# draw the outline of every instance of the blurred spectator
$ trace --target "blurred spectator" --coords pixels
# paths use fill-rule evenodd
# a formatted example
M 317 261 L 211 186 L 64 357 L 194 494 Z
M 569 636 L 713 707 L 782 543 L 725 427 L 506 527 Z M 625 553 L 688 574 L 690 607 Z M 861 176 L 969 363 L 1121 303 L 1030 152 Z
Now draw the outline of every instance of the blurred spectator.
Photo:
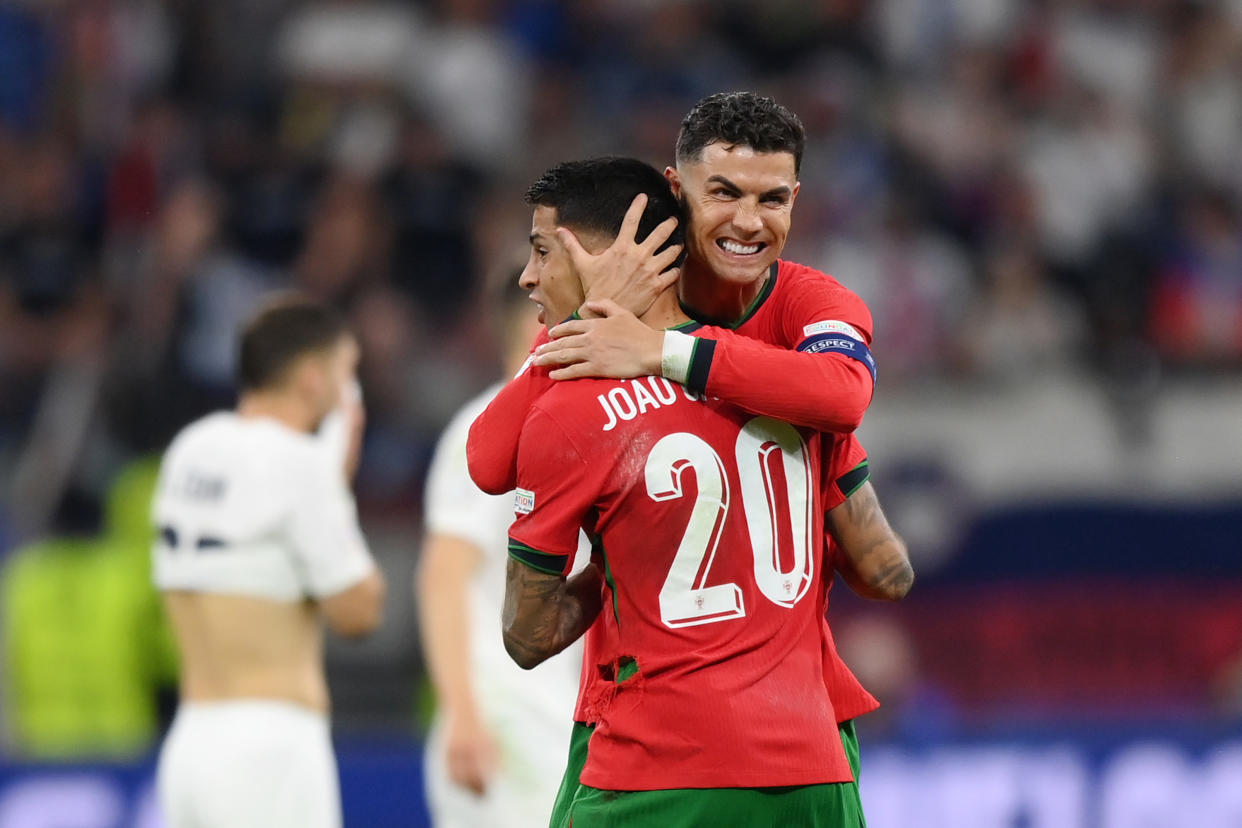
M 330 177 L 320 189 L 307 226 L 305 244 L 293 264 L 293 278 L 298 287 L 314 297 L 340 307 L 348 307 L 354 297 L 367 287 L 388 280 L 390 234 L 376 194 L 369 182 L 341 174 Z
M 882 702 L 878 710 L 859 719 L 859 730 L 864 743 L 876 739 L 895 738 L 916 741 L 933 741 L 945 738 L 959 725 L 959 714 L 955 703 L 943 690 L 930 682 L 921 668 L 913 639 L 900 621 L 887 614 L 873 613 L 849 618 L 835 633 L 839 653 L 865 687 Z
M 509 170 L 521 161 L 526 150 L 532 92 L 530 67 L 516 43 L 497 25 L 501 4 L 496 0 L 439 0 L 434 4 L 438 18 L 423 34 L 423 38 L 409 53 L 404 72 L 408 92 L 417 106 L 427 112 L 453 150 L 470 163 L 493 172 Z
M 968 362 L 973 372 L 990 380 L 1012 384 L 1028 383 L 1040 375 L 1069 368 L 1080 354 L 1085 343 L 1086 325 L 1082 312 L 1069 298 L 1060 294 L 1052 284 L 1035 252 L 1028 247 L 999 246 L 985 261 L 983 288 L 965 318 L 963 328 Z
M 148 458 L 129 465 L 111 486 L 103 531 L 98 533 L 74 524 L 61 524 L 61 534 L 19 549 L 6 564 L 0 581 L 6 710 L 11 752 L 29 759 L 128 758 L 144 753 L 158 733 L 161 694 L 175 683 L 175 657 L 169 632 L 150 582 L 150 547 L 152 536 L 148 515 L 158 466 Z M 63 516 L 81 522 L 68 511 Z
M 129 271 L 115 277 L 126 319 L 115 344 L 117 353 L 108 387 L 108 406 L 114 434 L 129 450 L 159 451 L 186 422 L 211 410 L 231 405 L 233 397 L 236 331 L 263 294 L 279 284 L 271 274 L 228 249 L 222 234 L 223 202 L 218 192 L 203 179 L 183 179 L 171 189 L 158 212 L 154 228 Z
M 1180 28 L 1170 43 L 1165 64 L 1165 92 L 1171 117 L 1168 140 L 1175 149 L 1174 160 L 1179 170 L 1201 180 L 1215 180 L 1234 189 L 1236 195 L 1242 196 L 1242 97 L 1239 93 L 1239 71 L 1242 67 L 1242 32 L 1236 11 L 1232 20 L 1226 8 L 1206 3 L 1188 3 L 1177 6 L 1183 17 Z
M 453 154 L 447 141 L 419 117 L 411 117 L 405 125 L 395 164 L 383 183 L 385 213 L 393 224 L 393 258 L 391 262 L 393 283 L 422 305 L 449 318 L 471 294 L 480 265 L 473 236 L 485 179 L 478 171 Z
M 834 239 L 827 248 L 823 268 L 854 290 L 868 303 L 873 315 L 878 361 L 886 377 L 898 382 L 949 374 L 960 364 L 963 323 L 971 288 L 970 260 L 953 240 L 919 223 L 908 204 L 892 204 L 883 223 L 860 238 Z
M 1034 193 L 1042 242 L 1049 257 L 1061 266 L 1082 267 L 1105 233 L 1122 222 L 1132 218 L 1143 197 L 1149 195 L 1153 177 L 1150 134 L 1131 112 L 1111 99 L 1082 87 L 1068 86 L 1055 100 L 1055 107 L 1028 123 L 1021 145 L 1021 166 Z
M 32 3 L 6 3 L 0 6 L 0 129 L 28 130 L 39 125 L 49 103 L 48 89 L 54 74 L 56 51 L 50 28 L 37 12 L 37 6 Z
M 1165 357 L 1174 363 L 1199 366 L 1242 363 L 1242 211 L 1236 201 L 1222 190 L 1194 192 L 1182 206 L 1176 221 L 1173 243 L 1161 266 L 1151 304 L 1151 335 Z

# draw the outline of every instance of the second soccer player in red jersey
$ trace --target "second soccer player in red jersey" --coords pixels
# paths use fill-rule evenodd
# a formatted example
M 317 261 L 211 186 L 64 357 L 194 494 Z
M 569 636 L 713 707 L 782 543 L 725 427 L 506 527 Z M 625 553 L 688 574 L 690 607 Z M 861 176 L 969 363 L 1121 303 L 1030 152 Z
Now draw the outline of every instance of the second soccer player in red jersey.
M 598 724 L 570 815 L 573 825 L 624 824 L 698 825 L 727 811 L 733 824 L 859 825 L 860 811 L 852 779 L 824 681 L 821 623 L 826 592 L 822 582 L 821 434 L 753 414 L 657 377 L 632 381 L 592 380 L 560 384 L 538 398 L 522 430 L 504 622 L 506 644 L 519 664 L 532 665 L 583 633 L 600 604 L 590 573 L 565 580 L 566 557 L 581 525 L 594 535 L 606 586 L 595 662 L 611 667 L 611 696 L 598 705 Z M 640 162 L 608 159 L 559 165 L 527 193 L 535 208 L 532 258 L 522 281 L 548 312 L 572 311 L 576 277 L 554 254 L 548 238 L 559 221 L 606 240 L 616 231 L 605 207 L 626 204 L 636 185 L 659 197 L 658 174 Z M 643 322 L 664 329 L 689 322 L 670 293 L 646 311 Z

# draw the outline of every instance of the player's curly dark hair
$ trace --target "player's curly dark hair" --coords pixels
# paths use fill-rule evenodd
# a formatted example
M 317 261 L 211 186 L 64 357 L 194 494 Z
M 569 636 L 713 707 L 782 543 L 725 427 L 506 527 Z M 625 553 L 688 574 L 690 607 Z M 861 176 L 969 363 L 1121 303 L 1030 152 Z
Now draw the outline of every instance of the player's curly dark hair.
M 758 152 L 790 152 L 795 158 L 795 172 L 799 172 L 805 143 L 805 131 L 799 117 L 770 97 L 747 91 L 715 93 L 697 102 L 683 120 L 676 144 L 676 158 L 679 162 L 697 160 L 705 147 L 716 141 L 731 146 L 747 146 Z
M 556 208 L 558 224 L 576 231 L 593 231 L 614 239 L 619 232 L 626 213 L 634 199 L 640 193 L 647 195 L 648 201 L 635 236 L 642 241 L 658 224 L 671 217 L 679 218 L 677 228 L 659 250 L 684 243 L 684 224 L 681 206 L 663 175 L 652 166 L 638 159 L 608 156 L 584 160 L 564 162 L 549 169 L 529 187 L 525 195 L 527 204 Z

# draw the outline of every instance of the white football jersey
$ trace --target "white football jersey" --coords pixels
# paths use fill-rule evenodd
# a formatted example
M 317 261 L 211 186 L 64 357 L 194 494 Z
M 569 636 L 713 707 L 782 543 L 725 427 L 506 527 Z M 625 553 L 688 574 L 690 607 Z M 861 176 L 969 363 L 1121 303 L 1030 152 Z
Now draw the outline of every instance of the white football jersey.
M 369 574 L 375 566 L 357 521 L 356 507 L 345 477 L 339 452 L 313 435 L 298 432 L 272 419 L 243 417 L 232 411 L 210 414 L 185 428 L 174 440 L 163 459 L 152 514 L 158 534 L 153 551 L 155 584 L 159 589 L 238 594 L 284 601 L 326 597 L 350 588 Z
M 470 667 L 475 696 L 488 730 L 500 749 L 500 768 L 482 798 L 448 784 L 441 734 L 433 727 L 428 760 L 429 790 L 435 825 L 546 825 L 565 762 L 582 661 L 580 641 L 530 671 L 520 669 L 504 649 L 501 624 L 507 565 L 508 529 L 514 518 L 514 493 L 494 497 L 479 490 L 468 476 L 466 450 L 468 428 L 501 386 L 496 384 L 462 407 L 441 436 L 426 480 L 425 531 L 466 539 L 479 549 L 482 557 L 469 585 L 467 613 L 469 632 Z M 583 534 L 572 571 L 580 570 L 589 560 L 589 543 Z

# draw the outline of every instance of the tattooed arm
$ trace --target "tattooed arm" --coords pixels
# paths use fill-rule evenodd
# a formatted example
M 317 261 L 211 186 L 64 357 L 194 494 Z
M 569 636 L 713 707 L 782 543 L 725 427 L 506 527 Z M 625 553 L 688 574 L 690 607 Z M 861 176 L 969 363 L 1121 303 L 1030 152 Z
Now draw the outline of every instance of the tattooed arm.
M 602 607 L 602 578 L 599 570 L 593 563 L 567 579 L 563 575 L 545 573 L 510 557 L 507 563 L 505 600 L 502 615 L 503 637 L 506 650 L 517 664 L 524 669 L 530 669 L 564 649 L 584 633 L 594 621 Z
M 908 593 L 915 579 L 904 541 L 893 531 L 882 510 L 872 484 L 868 480 L 843 503 L 827 513 L 827 527 L 838 547 L 835 565 L 852 589 L 862 597 L 881 600 L 898 601 Z

